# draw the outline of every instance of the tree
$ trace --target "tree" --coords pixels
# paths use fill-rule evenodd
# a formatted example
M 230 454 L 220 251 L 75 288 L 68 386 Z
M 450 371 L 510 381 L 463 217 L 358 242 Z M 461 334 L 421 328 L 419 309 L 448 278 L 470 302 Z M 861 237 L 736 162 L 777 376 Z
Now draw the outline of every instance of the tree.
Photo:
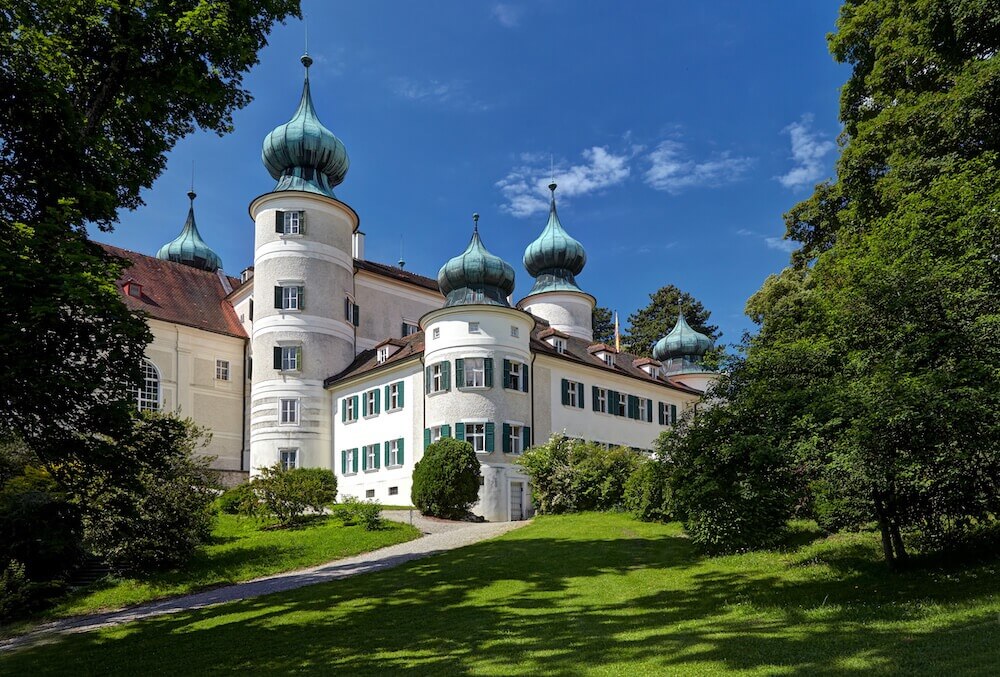
M 592 319 L 593 339 L 595 343 L 603 343 L 613 346 L 615 341 L 615 331 L 612 310 L 596 305 L 592 312 Z
M 261 0 L 251 3 L 212 3 L 199 0 L 142 0 L 125 4 L 114 0 L 15 0 L 0 11 L 0 26 L 4 43 L 0 64 L 0 318 L 0 437 L 21 436 L 53 467 L 76 453 L 95 461 L 100 448 L 89 436 L 128 431 L 127 385 L 137 382 L 139 360 L 150 336 L 143 322 L 126 311 L 114 283 L 122 267 L 85 238 L 86 224 L 111 229 L 121 209 L 133 209 L 142 204 L 140 194 L 164 170 L 166 153 L 197 126 L 223 134 L 232 128 L 232 112 L 251 101 L 242 85 L 243 74 L 255 63 L 272 24 L 298 12 L 298 0 Z
M 337 493 L 337 482 L 335 474 L 330 469 L 316 468 L 297 468 L 287 469 L 279 463 L 259 469 L 260 473 L 248 484 L 253 498 L 240 502 L 244 513 L 276 518 L 281 525 L 289 525 L 303 520 L 307 515 L 313 516 L 322 515 L 327 507 L 335 501 Z
M 711 313 L 696 298 L 673 285 L 666 285 L 650 295 L 650 303 L 629 316 L 627 334 L 622 337 L 622 349 L 639 356 L 652 357 L 652 346 L 673 328 L 678 318 L 678 306 L 682 308 L 687 321 L 692 328 L 707 335 L 715 341 L 721 336 L 717 326 L 708 324 Z
M 443 518 L 462 518 L 477 501 L 481 476 L 480 463 L 470 443 L 452 438 L 443 438 L 427 446 L 422 459 L 414 465 L 411 495 L 412 502 L 423 514 Z

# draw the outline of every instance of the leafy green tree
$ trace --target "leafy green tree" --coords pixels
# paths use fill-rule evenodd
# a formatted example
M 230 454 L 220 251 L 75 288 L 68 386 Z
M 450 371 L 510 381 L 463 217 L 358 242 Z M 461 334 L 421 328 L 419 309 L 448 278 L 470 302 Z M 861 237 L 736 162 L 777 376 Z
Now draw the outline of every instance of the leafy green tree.
M 0 33 L 5 47 L 0 52 L 0 318 L 0 437 L 19 435 L 53 465 L 82 453 L 93 463 L 102 444 L 87 443 L 88 436 L 128 431 L 126 385 L 137 382 L 139 359 L 150 336 L 143 322 L 126 311 L 114 283 L 122 267 L 85 239 L 86 224 L 110 230 L 122 210 L 141 206 L 140 190 L 150 187 L 165 165 L 165 155 L 179 139 L 199 127 L 223 134 L 232 128 L 232 112 L 251 101 L 241 79 L 256 60 L 273 23 L 298 13 L 298 0 L 259 0 L 247 3 L 208 2 L 203 0 L 142 0 L 126 3 L 115 0 L 11 0 L 0 12 Z
M 678 318 L 678 308 L 682 308 L 687 321 L 692 328 L 707 335 L 715 341 L 721 336 L 717 326 L 709 324 L 710 313 L 696 298 L 673 285 L 666 285 L 650 295 L 650 303 L 629 316 L 627 334 L 622 336 L 622 349 L 639 356 L 652 357 L 652 346 L 673 328 Z
M 481 475 L 480 463 L 470 443 L 452 438 L 443 438 L 428 446 L 421 460 L 414 466 L 411 494 L 413 505 L 426 515 L 445 518 L 462 518 L 477 501 Z
M 592 312 L 592 324 L 594 343 L 604 343 L 608 345 L 614 345 L 615 332 L 614 327 L 613 315 L 610 309 L 599 306 L 595 306 Z
M 307 518 L 323 514 L 327 507 L 335 501 L 337 492 L 337 482 L 335 474 L 331 470 L 320 468 L 298 468 L 286 469 L 279 463 L 259 469 L 260 473 L 250 482 L 249 486 L 255 500 L 244 500 L 240 503 L 243 513 L 276 519 L 280 525 L 289 525 Z

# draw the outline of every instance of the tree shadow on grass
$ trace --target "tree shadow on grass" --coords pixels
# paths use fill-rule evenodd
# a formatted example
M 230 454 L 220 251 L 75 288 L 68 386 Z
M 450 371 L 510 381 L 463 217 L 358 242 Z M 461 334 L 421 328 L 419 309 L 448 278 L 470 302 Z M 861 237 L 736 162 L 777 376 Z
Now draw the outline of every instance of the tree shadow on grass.
M 160 617 L 106 631 L 71 637 L 55 646 L 27 649 L 0 661 L 0 672 L 97 674 L 342 672 L 346 674 L 459 674 L 484 673 L 573 675 L 581 672 L 670 674 L 721 669 L 790 674 L 981 674 L 1000 662 L 996 610 L 987 611 L 981 601 L 1000 593 L 1000 583 L 984 571 L 968 571 L 956 580 L 934 578 L 933 574 L 893 575 L 884 570 L 850 570 L 835 576 L 806 571 L 792 560 L 781 568 L 753 569 L 733 560 L 703 560 L 686 538 L 636 526 L 637 536 L 560 538 L 514 534 L 382 572 L 208 609 Z M 956 611 L 933 616 L 943 606 Z

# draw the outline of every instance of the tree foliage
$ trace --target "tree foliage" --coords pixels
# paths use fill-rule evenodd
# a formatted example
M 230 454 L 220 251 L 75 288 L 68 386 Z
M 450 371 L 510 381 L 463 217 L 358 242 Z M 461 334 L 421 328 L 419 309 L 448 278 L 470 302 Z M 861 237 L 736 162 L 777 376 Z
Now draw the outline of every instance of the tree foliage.
M 614 346 L 615 332 L 613 314 L 611 310 L 607 308 L 596 305 L 592 312 L 592 322 L 593 338 L 595 343 L 603 343 Z
M 677 321 L 679 307 L 683 310 L 686 320 L 692 328 L 707 335 L 714 340 L 718 339 L 721 335 L 717 326 L 709 324 L 710 313 L 695 297 L 671 284 L 662 287 L 650 295 L 650 303 L 629 316 L 627 334 L 622 336 L 622 349 L 639 356 L 652 357 L 652 346 L 672 329 Z
M 465 516 L 478 499 L 481 474 L 480 463 L 470 443 L 450 438 L 443 438 L 428 446 L 421 460 L 415 464 L 412 481 L 411 498 L 414 504 L 423 514 L 443 518 L 459 518 Z
M 337 493 L 337 478 L 331 470 L 320 468 L 298 468 L 286 469 L 279 462 L 271 466 L 261 468 L 259 473 L 249 484 L 253 500 L 241 500 L 240 506 L 245 514 L 277 519 L 280 525 L 290 525 L 303 520 L 308 516 L 320 515 L 335 501 Z

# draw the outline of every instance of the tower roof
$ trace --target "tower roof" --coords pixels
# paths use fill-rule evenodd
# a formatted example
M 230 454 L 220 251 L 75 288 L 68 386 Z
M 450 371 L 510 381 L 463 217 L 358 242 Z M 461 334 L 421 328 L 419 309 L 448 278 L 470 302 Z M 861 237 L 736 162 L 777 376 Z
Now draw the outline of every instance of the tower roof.
M 569 235 L 560 222 L 556 209 L 555 192 L 557 185 L 553 182 L 548 186 L 552 194 L 548 221 L 540 236 L 527 247 L 523 259 L 523 263 L 529 274 L 537 280 L 528 295 L 552 291 L 582 291 L 576 283 L 575 278 L 583 269 L 586 263 L 586 254 L 582 244 Z
M 265 138 L 262 150 L 262 161 L 272 177 L 278 181 L 274 191 L 293 190 L 312 192 L 334 197 L 333 189 L 343 181 L 349 168 L 349 158 L 344 144 L 320 122 L 315 110 L 311 96 L 308 70 L 313 61 L 307 54 L 300 59 L 306 69 L 302 93 L 298 107 L 290 120 L 271 131 Z
M 673 358 L 681 357 L 700 358 L 712 347 L 713 341 L 706 335 L 696 331 L 689 326 L 682 311 L 674 327 L 666 336 L 662 338 L 654 345 L 653 354 L 656 359 L 663 361 Z
M 156 255 L 159 259 L 172 261 L 213 272 L 222 268 L 222 263 L 220 258 L 203 240 L 198 230 L 195 220 L 193 205 L 196 194 L 192 190 L 187 194 L 190 201 L 188 214 L 181 232 L 175 239 L 162 246 Z
M 509 306 L 507 298 L 513 291 L 515 284 L 514 268 L 502 259 L 490 253 L 483 243 L 478 232 L 478 214 L 474 214 L 474 231 L 468 246 L 463 253 L 449 260 L 438 272 L 438 284 L 441 292 L 446 298 L 446 306 L 477 304 Z

